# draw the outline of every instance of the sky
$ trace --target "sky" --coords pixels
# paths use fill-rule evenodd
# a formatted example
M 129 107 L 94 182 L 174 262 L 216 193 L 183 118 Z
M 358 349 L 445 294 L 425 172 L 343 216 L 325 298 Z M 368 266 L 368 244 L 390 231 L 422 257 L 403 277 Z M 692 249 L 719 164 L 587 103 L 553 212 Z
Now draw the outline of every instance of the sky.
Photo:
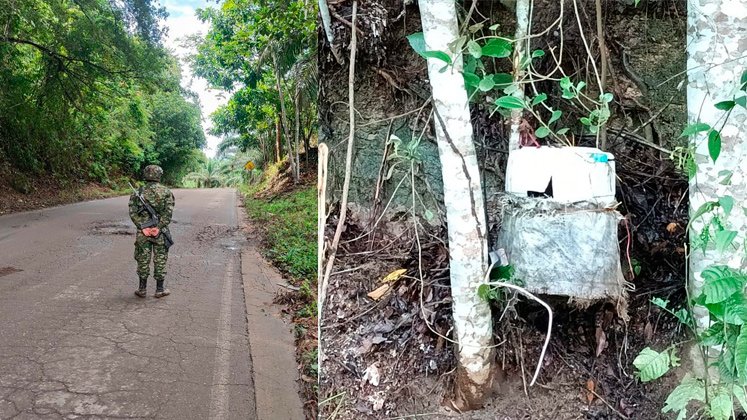
M 203 118 L 203 126 L 207 140 L 206 154 L 211 157 L 215 156 L 216 146 L 221 141 L 219 137 L 211 136 L 207 132 L 211 125 L 210 114 L 221 105 L 226 103 L 229 95 L 224 91 L 209 89 L 206 81 L 193 75 L 191 70 L 185 59 L 192 52 L 180 45 L 183 38 L 198 33 L 204 35 L 209 30 L 209 25 L 199 21 L 195 15 L 195 10 L 199 8 L 205 8 L 209 6 L 217 7 L 216 0 L 161 0 L 161 4 L 170 12 L 166 22 L 168 33 L 165 43 L 180 59 L 182 70 L 182 85 L 197 93 L 200 99 Z

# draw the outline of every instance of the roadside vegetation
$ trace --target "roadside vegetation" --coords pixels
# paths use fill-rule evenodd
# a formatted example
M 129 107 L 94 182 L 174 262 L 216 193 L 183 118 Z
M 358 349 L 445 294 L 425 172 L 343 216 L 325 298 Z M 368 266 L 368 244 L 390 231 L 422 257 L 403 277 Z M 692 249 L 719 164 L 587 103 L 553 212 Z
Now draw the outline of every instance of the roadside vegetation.
M 152 0 L 101 1 L 31 0 L 20 2 L 0 2 L 0 25 L 4 28 L 0 40 L 0 109 L 0 173 L 2 190 L 30 197 L 47 194 L 53 202 L 61 189 L 74 196 L 77 190 L 94 183 L 98 188 L 120 190 L 128 185 L 123 180 L 137 176 L 146 164 L 158 164 L 163 167 L 166 182 L 175 184 L 199 162 L 205 137 L 201 124 L 201 114 L 195 94 L 180 86 L 181 75 L 178 60 L 163 46 L 165 10 Z

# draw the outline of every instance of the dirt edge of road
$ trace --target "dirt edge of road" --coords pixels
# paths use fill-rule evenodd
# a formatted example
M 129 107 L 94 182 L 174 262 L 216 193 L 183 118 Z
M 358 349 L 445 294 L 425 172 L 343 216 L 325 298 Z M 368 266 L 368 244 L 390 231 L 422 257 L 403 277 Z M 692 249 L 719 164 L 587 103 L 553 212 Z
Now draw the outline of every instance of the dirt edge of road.
M 241 272 L 243 281 L 251 356 L 254 373 L 257 419 L 297 420 L 305 418 L 297 381 L 299 376 L 295 354 L 295 347 L 291 324 L 283 315 L 281 306 L 273 302 L 281 286 L 285 281 L 277 270 L 261 256 L 254 243 L 248 242 L 241 251 Z M 242 207 L 237 207 L 239 226 L 243 232 L 250 232 L 249 220 Z M 259 266 L 258 273 L 251 270 Z

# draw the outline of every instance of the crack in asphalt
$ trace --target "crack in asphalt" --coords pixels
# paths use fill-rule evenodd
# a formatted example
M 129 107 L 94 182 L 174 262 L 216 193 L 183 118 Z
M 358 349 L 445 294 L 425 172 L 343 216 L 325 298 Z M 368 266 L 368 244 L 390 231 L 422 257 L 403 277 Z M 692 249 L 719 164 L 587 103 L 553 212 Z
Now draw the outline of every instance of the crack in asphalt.
M 135 231 L 126 224 L 126 198 L 109 199 L 45 210 L 44 218 L 33 212 L 26 215 L 0 216 L 0 234 L 11 219 L 14 227 L 9 238 L 0 237 L 1 265 L 21 269 L 4 275 L 0 290 L 0 368 L 0 419 L 41 418 L 69 419 L 106 418 L 116 419 L 205 418 L 215 412 L 214 418 L 256 419 L 253 377 L 240 271 L 231 268 L 237 261 L 243 239 L 237 227 L 233 190 L 178 191 L 172 232 L 177 242 L 171 253 L 167 283 L 173 294 L 166 299 L 137 299 L 132 293 L 136 284 L 131 234 L 123 233 Z M 149 280 L 149 294 L 155 284 Z

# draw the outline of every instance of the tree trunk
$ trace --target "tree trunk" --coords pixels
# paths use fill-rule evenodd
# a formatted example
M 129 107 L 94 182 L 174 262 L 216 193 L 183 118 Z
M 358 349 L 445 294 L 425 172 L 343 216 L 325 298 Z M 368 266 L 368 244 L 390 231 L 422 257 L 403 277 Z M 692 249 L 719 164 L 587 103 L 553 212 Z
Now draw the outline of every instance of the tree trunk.
M 529 0 L 517 0 L 515 4 L 517 21 L 515 33 L 515 38 L 517 41 L 514 45 L 513 63 L 514 71 L 514 82 L 520 87 L 514 95 L 523 100 L 525 96 L 525 84 L 519 82 L 525 77 L 525 72 L 520 65 L 527 55 L 529 40 L 524 40 L 527 36 L 529 26 L 530 10 Z M 520 137 L 519 128 L 523 115 L 523 109 L 511 109 L 511 122 L 508 146 L 509 152 L 520 148 Z
M 714 105 L 718 102 L 729 99 L 747 64 L 747 59 L 734 59 L 743 55 L 747 38 L 743 36 L 743 17 L 747 15 L 747 5 L 743 2 L 728 2 L 724 0 L 688 0 L 688 10 L 687 63 L 688 73 L 687 102 L 689 123 L 704 122 L 717 129 L 721 126 L 719 119 L 723 119 L 724 111 L 717 110 Z M 713 201 L 718 202 L 720 197 L 731 196 L 738 205 L 747 202 L 747 190 L 744 186 L 747 171 L 742 162 L 747 153 L 747 116 L 742 108 L 737 105 L 721 132 L 721 153 L 715 164 L 709 155 L 707 131 L 690 137 L 691 145 L 695 150 L 697 174 L 691 179 L 689 193 L 691 215 L 706 202 Z M 702 271 L 712 265 L 726 265 L 738 269 L 744 266 L 747 218 L 741 208 L 735 207 L 726 218 L 720 209 L 718 214 L 724 229 L 737 232 L 736 238 L 724 252 L 719 252 L 714 245 L 714 241 L 709 241 L 705 250 L 692 250 L 690 257 L 689 279 L 693 296 L 699 293 L 703 285 Z M 691 221 L 690 239 L 692 246 L 713 219 L 715 212 L 710 212 Z M 705 309 L 696 306 L 695 318 L 700 328 L 707 328 L 710 319 Z M 725 177 L 723 171 L 731 171 L 733 183 L 725 186 L 719 182 Z
M 463 64 L 461 55 L 453 57 L 454 68 L 441 72 L 444 63 L 435 59 L 428 59 L 428 72 L 434 100 L 436 133 L 444 185 L 444 198 L 447 216 L 450 263 L 450 270 L 455 336 L 458 343 L 458 358 L 455 405 L 462 410 L 481 408 L 489 394 L 493 379 L 492 368 L 493 352 L 490 347 L 492 343 L 492 323 L 490 306 L 479 297 L 477 291 L 487 269 L 487 247 L 485 214 L 480 175 L 474 146 L 468 99 L 461 73 Z M 427 50 L 449 52 L 448 44 L 459 37 L 455 4 L 453 0 L 420 0 L 419 5 Z
M 286 139 L 286 143 L 291 173 L 293 173 L 294 183 L 298 183 L 299 181 L 296 170 L 295 158 L 292 145 L 292 139 L 289 130 L 288 116 L 287 116 L 284 99 L 284 95 L 281 83 L 281 79 L 279 67 L 277 62 L 277 58 L 273 53 L 273 58 L 274 70 L 281 111 L 281 117 L 282 121 L 283 133 Z
M 281 136 L 280 121 L 279 116 L 276 115 L 276 119 L 275 124 L 276 130 L 275 153 L 275 161 L 276 163 L 281 161 Z
M 301 99 L 300 90 L 298 86 L 296 86 L 294 100 L 294 118 L 295 127 L 294 140 L 294 148 L 295 154 L 294 153 L 296 173 L 295 171 L 294 175 L 296 180 L 300 179 L 300 168 L 299 149 L 300 129 L 301 125 L 300 122 L 301 114 L 300 110 L 301 104 Z

